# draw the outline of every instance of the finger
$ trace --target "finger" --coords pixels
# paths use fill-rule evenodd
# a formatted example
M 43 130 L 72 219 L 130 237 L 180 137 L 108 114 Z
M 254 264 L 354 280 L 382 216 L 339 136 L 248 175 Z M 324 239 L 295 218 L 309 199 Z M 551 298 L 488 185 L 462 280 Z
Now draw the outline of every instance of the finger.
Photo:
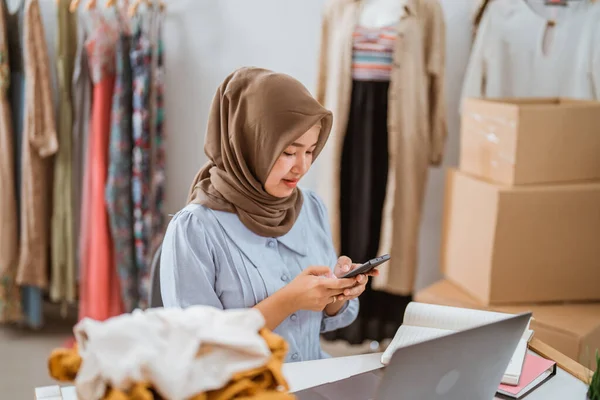
M 366 273 L 366 275 L 373 276 L 379 276 L 379 270 L 375 269 L 372 270 Z
M 304 270 L 303 273 L 311 275 L 318 275 L 316 276 L 323 275 L 327 275 L 331 274 L 331 270 L 329 267 L 325 266 L 310 266 Z
M 344 290 L 348 289 L 347 288 L 343 288 L 333 289 L 326 288 L 324 293 L 322 294 L 329 296 L 335 296 L 343 294 Z
M 341 276 L 347 273 L 348 272 L 352 269 L 352 265 L 351 260 L 349 257 L 343 256 L 338 258 L 336 265 L 334 269 L 336 277 L 337 276 Z
M 350 266 L 352 265 L 352 261 L 349 257 L 345 256 L 340 256 L 338 259 L 337 264 L 341 266 L 345 265 Z
M 333 289 L 342 289 L 354 286 L 356 284 L 356 280 L 353 278 L 341 278 L 339 279 L 334 279 L 327 282 L 326 283 L 328 288 Z
M 364 285 L 360 285 L 349 289 L 345 289 L 343 293 L 344 296 L 349 297 L 354 297 L 359 295 L 363 292 L 365 288 Z
M 343 291 L 345 288 L 354 286 L 356 284 L 356 280 L 353 278 L 342 278 L 332 277 L 334 278 L 326 277 L 322 277 L 319 282 L 319 286 L 327 290 L 334 290 Z
M 355 277 L 356 282 L 358 282 L 360 284 L 366 283 L 367 279 L 368 279 L 366 275 L 364 274 L 359 274 L 359 275 Z

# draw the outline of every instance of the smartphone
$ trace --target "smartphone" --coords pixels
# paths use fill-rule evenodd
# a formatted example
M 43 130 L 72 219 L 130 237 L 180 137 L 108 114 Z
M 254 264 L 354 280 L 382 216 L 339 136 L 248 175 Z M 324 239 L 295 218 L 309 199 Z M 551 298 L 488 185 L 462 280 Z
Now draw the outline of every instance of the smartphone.
M 388 261 L 390 258 L 389 254 L 386 254 L 379 257 L 370 260 L 353 270 L 349 272 L 340 278 L 349 278 L 354 277 L 360 274 L 363 274 L 369 272 L 373 269 L 382 264 Z

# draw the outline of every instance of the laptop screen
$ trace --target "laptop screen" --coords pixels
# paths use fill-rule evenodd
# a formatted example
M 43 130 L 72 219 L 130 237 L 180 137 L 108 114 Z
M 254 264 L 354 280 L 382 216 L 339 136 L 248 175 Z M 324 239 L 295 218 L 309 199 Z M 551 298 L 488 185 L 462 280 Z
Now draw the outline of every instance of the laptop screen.
M 341 399 L 348 400 L 373 400 L 376 395 L 377 389 L 381 381 L 384 372 L 383 368 L 377 370 L 364 373 L 357 375 L 338 381 L 322 385 L 307 389 L 294 393 L 298 400 L 337 400 Z

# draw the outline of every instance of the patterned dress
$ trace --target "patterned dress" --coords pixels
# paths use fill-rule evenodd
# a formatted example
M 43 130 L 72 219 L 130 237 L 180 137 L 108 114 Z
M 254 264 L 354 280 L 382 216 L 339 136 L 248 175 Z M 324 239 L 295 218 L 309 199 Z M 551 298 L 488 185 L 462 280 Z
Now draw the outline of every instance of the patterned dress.
M 130 57 L 133 74 L 133 146 L 132 185 L 135 247 L 135 253 L 138 270 L 139 308 L 147 308 L 150 283 L 150 267 L 153 252 L 162 240 L 164 221 L 163 209 L 165 165 L 163 133 L 164 117 L 163 106 L 164 74 L 163 68 L 162 43 L 160 37 L 161 15 L 150 12 L 137 19 L 134 24 Z
M 121 290 L 125 312 L 130 312 L 138 307 L 139 298 L 136 260 L 134 253 L 133 220 L 133 209 L 131 183 L 132 175 L 132 78 L 131 64 L 129 56 L 130 50 L 131 36 L 124 29 L 121 33 L 116 45 L 116 79 L 112 102 L 112 123 L 110 136 L 108 178 L 105 191 L 115 252 L 114 257 L 117 270 L 120 278 Z
M 152 214 L 153 218 L 152 227 L 152 251 L 154 252 L 161 244 L 164 236 L 165 224 L 164 204 L 166 173 L 165 171 L 166 167 L 164 135 L 164 90 L 165 82 L 164 59 L 164 44 L 162 38 L 162 23 L 163 13 L 155 15 L 155 25 L 153 42 L 155 45 L 152 73 L 153 79 L 153 99 L 154 103 L 153 112 L 153 121 L 151 126 L 153 158 L 152 163 L 152 199 L 151 203 L 153 207 Z

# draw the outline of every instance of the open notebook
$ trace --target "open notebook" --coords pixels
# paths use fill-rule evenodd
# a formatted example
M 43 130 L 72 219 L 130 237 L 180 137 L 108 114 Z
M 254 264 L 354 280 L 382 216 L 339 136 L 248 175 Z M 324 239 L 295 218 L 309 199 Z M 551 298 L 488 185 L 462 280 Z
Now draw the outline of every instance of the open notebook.
M 507 318 L 510 314 L 492 312 L 412 302 L 406 308 L 403 325 L 399 328 L 390 344 L 381 357 L 382 364 L 387 365 L 390 361 L 393 354 L 398 348 L 433 339 L 459 331 L 498 321 Z M 514 353 L 502 380 L 502 384 L 518 385 L 527 351 L 527 345 L 534 332 L 527 328 Z

